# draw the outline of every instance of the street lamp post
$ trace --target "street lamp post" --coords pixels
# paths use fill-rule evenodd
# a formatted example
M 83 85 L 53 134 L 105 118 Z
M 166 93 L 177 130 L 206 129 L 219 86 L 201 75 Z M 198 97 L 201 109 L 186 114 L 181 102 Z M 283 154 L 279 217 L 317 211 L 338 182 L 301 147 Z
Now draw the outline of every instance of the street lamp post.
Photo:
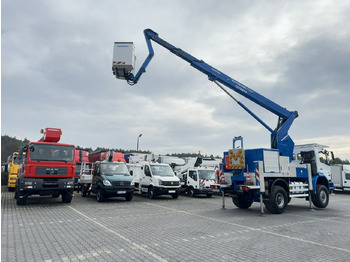
M 139 150 L 139 139 L 142 135 L 141 133 L 137 138 L 137 153 Z

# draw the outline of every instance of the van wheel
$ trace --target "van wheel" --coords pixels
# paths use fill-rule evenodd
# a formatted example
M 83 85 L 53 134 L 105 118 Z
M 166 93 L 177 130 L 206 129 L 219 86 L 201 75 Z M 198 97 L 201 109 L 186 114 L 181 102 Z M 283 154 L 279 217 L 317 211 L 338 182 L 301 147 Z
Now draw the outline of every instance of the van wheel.
M 98 187 L 96 196 L 97 202 L 103 202 L 105 199 L 104 195 L 102 193 L 100 187 L 99 189 Z
M 318 184 L 316 188 L 316 194 L 314 195 L 312 195 L 312 201 L 315 206 L 319 208 L 324 208 L 328 205 L 329 199 L 329 193 L 327 189 L 324 185 Z
M 131 201 L 133 197 L 133 191 L 132 193 L 128 193 L 125 197 L 126 201 Z
M 154 188 L 153 187 L 149 187 L 148 190 L 148 196 L 150 199 L 154 199 L 156 196 L 154 190 Z
M 208 193 L 205 195 L 209 198 L 212 197 L 213 194 L 212 193 Z
M 174 193 L 176 194 L 171 194 L 171 195 L 173 199 L 177 199 L 179 195 L 179 193 Z

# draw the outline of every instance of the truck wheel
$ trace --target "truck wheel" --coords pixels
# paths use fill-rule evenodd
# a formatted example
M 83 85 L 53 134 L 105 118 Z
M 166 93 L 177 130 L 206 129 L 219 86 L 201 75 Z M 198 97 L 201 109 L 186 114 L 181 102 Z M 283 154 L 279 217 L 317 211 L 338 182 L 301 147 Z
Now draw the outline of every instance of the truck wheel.
M 17 194 L 16 200 L 16 204 L 19 205 L 25 205 L 26 203 L 26 197 L 20 198 L 19 194 L 18 196 Z
M 193 187 L 190 187 L 188 190 L 188 195 L 191 197 L 195 197 L 195 192 Z
M 148 196 L 150 199 L 154 199 L 156 196 L 155 191 L 154 193 L 154 188 L 153 187 L 149 187 L 148 190 Z
M 52 194 L 52 198 L 58 198 L 59 196 L 59 194 Z
M 99 189 L 98 187 L 96 196 L 97 202 L 103 202 L 105 199 L 104 195 L 102 193 L 100 187 Z
M 253 202 L 248 200 L 244 197 L 242 196 L 234 195 L 232 198 L 232 200 L 235 206 L 242 209 L 247 209 L 251 206 Z
M 212 197 L 213 194 L 212 193 L 208 193 L 205 195 L 209 198 Z
M 86 187 L 83 185 L 81 189 L 81 193 L 82 197 L 86 197 Z
M 264 201 L 265 206 L 269 212 L 273 213 L 274 214 L 279 214 L 283 213 L 287 206 L 288 202 L 288 197 L 286 192 L 282 187 L 278 186 L 274 186 L 269 197 L 269 199 Z
M 62 195 L 62 203 L 70 203 L 72 199 L 73 195 L 69 192 L 63 192 Z
M 324 185 L 318 184 L 316 187 L 316 194 L 314 195 L 312 195 L 312 201 L 315 206 L 319 208 L 324 208 L 328 205 L 329 199 L 329 193 L 327 189 Z
M 132 193 L 128 193 L 125 197 L 126 201 L 131 201 L 133 197 L 133 191 Z
M 177 199 L 179 195 L 179 193 L 174 193 L 176 194 L 171 194 L 171 195 L 173 199 Z

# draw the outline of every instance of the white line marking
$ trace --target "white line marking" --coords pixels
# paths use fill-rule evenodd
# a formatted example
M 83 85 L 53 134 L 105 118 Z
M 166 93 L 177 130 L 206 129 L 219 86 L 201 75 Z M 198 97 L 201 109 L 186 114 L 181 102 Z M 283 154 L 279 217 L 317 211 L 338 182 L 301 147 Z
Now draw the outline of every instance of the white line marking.
M 134 248 L 144 252 L 154 258 L 159 261 L 166 262 L 167 262 L 167 260 L 148 250 L 141 245 L 138 244 L 134 242 L 128 238 L 113 230 L 100 223 L 94 219 L 86 215 L 81 212 L 70 206 L 68 207 L 80 215 L 84 217 L 88 220 L 94 223 L 102 228 L 107 231 L 113 234 L 132 245 L 133 245 Z
M 246 230 L 262 232 L 268 234 L 297 241 L 307 243 L 318 246 L 320 246 L 348 253 L 350 253 L 350 249 L 341 248 L 324 244 L 316 242 L 295 237 L 288 236 L 264 230 L 260 228 L 253 228 L 246 226 L 214 218 L 207 217 L 202 215 L 195 214 L 185 211 L 178 210 L 168 207 L 166 207 L 159 205 L 151 203 L 146 203 L 146 204 L 154 206 L 165 209 L 173 210 L 178 212 L 179 213 L 183 213 L 188 215 L 202 218 L 210 220 L 217 222 L 223 223 L 236 226 L 238 227 L 245 228 Z

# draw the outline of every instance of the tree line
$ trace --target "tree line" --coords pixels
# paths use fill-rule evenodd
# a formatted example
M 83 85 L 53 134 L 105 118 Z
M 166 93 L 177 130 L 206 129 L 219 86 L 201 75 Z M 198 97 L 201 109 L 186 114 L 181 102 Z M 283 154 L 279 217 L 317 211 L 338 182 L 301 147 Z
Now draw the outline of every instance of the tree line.
M 20 147 L 25 145 L 29 143 L 30 142 L 26 137 L 24 140 L 20 140 L 15 137 L 11 137 L 7 135 L 3 135 L 5 136 L 1 136 L 1 162 L 3 162 L 7 161 L 8 156 L 12 155 L 13 153 L 18 151 Z M 98 147 L 95 149 L 90 148 L 92 147 L 86 148 L 81 147 L 76 145 L 76 149 L 81 150 L 83 150 L 89 152 L 89 153 L 97 151 L 111 151 L 120 152 L 124 154 L 136 153 L 135 152 L 135 150 L 124 149 L 120 148 L 112 148 Z M 214 156 L 212 155 L 203 155 L 199 152 L 197 153 L 176 153 L 166 154 L 167 156 L 188 157 L 207 157 L 214 158 Z M 139 150 L 138 153 L 152 153 L 148 150 Z M 215 157 L 219 158 L 219 156 Z

